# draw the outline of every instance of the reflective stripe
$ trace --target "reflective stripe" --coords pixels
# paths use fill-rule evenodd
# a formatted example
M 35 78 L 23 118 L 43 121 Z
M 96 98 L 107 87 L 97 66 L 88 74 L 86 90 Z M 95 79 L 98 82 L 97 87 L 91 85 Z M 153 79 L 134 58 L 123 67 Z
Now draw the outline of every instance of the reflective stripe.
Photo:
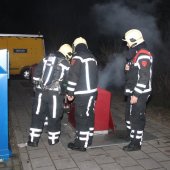
M 42 132 L 42 129 L 32 128 L 30 128 L 30 131 L 37 132 Z
M 89 66 L 87 62 L 85 64 L 86 78 L 87 91 L 88 90 L 92 89 L 90 88 L 90 84 L 89 71 Z
M 53 97 L 53 116 L 51 117 L 56 118 L 56 114 L 58 113 L 56 113 L 57 105 L 57 98 L 54 94 Z
M 37 77 L 33 77 L 33 80 L 38 81 L 41 79 Z
M 86 141 L 88 139 L 87 136 L 85 137 L 80 137 L 78 138 L 82 141 Z
M 151 88 L 143 90 L 143 91 L 135 87 L 134 90 L 139 93 L 141 94 L 146 93 L 151 91 Z
M 59 63 L 59 67 L 60 65 L 62 69 L 61 72 L 59 79 L 59 81 L 62 81 L 64 76 L 64 71 L 67 70 L 68 72 L 69 69 L 70 68 L 61 63 Z
M 128 93 L 132 93 L 134 91 L 129 90 L 131 89 L 126 89 L 125 92 Z
M 82 63 L 91 61 L 95 61 L 97 65 L 97 61 L 93 58 L 89 58 L 83 59 L 83 58 L 79 56 L 75 56 L 71 59 L 79 59 Z
M 44 126 L 47 126 L 48 124 L 48 122 L 44 122 Z
M 44 83 L 45 86 L 48 82 L 50 78 L 53 68 L 54 62 L 55 64 L 56 57 L 49 57 L 51 62 L 53 63 L 49 65 L 51 66 L 49 71 L 48 74 L 48 75 L 45 82 Z M 48 65 L 48 60 L 47 63 Z
M 93 133 L 89 133 L 89 136 L 93 136 Z
M 127 124 L 130 124 L 130 121 L 126 121 Z
M 80 131 L 80 135 L 88 135 L 89 132 L 87 131 Z
M 54 143 L 55 145 L 55 140 L 59 138 L 60 131 L 58 132 L 48 132 L 48 139 L 50 139 L 53 145 Z M 52 136 L 49 136 L 50 135 Z
M 41 103 L 41 101 L 42 93 L 39 93 L 38 98 L 38 103 L 36 113 L 38 115 L 40 111 Z
M 143 91 L 139 89 L 136 87 L 133 89 L 137 92 L 141 94 Z
M 86 115 L 89 116 L 89 109 L 92 103 L 93 96 L 90 96 L 90 99 L 89 99 L 87 108 Z
M 67 87 L 67 90 L 70 91 L 74 91 L 75 89 L 76 88 Z
M 143 134 L 143 131 L 137 131 L 137 134 Z
M 131 126 L 126 126 L 127 129 L 131 129 Z
M 134 135 L 130 135 L 131 138 L 134 138 Z
M 92 93 L 97 91 L 97 88 L 95 89 L 82 91 L 77 91 L 76 90 L 75 95 L 80 94 L 87 94 Z
M 146 88 L 146 85 L 144 84 L 137 83 L 137 85 L 136 86 L 144 88 Z
M 77 84 L 77 83 L 69 81 L 68 80 L 68 84 L 71 85 L 76 86 Z
M 59 131 L 57 132 L 48 132 L 49 135 L 58 135 L 62 132 Z
M 144 59 L 152 60 L 151 59 L 151 57 L 147 55 L 140 55 L 137 60 L 136 62 L 139 62 L 139 60 Z
M 30 139 L 32 143 L 34 141 L 34 137 L 40 137 L 40 133 L 42 132 L 42 129 L 30 128 L 30 132 L 31 131 L 29 134 L 31 139 Z M 37 133 L 36 134 L 36 132 L 37 132 Z
M 141 139 L 143 137 L 141 136 L 136 135 L 136 139 Z

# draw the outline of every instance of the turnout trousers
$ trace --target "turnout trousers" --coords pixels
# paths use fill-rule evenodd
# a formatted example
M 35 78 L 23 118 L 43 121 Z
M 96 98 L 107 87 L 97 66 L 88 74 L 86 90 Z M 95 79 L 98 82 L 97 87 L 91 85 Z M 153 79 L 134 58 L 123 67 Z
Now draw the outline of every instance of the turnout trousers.
M 96 99 L 96 95 L 77 95 L 75 99 L 75 112 L 76 130 L 76 134 L 75 145 L 79 147 L 81 147 L 88 148 L 86 147 L 92 144 L 93 135 L 94 131 L 94 107 Z
M 128 96 L 126 105 L 125 116 L 126 126 L 130 136 L 130 140 L 133 141 L 133 142 L 141 145 L 143 140 L 143 134 L 145 126 L 146 121 L 145 114 L 146 108 L 146 104 L 149 96 L 150 96 L 147 92 L 147 94 L 141 94 L 138 99 L 137 103 L 132 105 L 130 102 L 131 96 Z
M 46 91 L 37 90 L 35 93 L 35 95 L 33 100 L 32 115 L 32 119 L 29 136 L 29 140 L 32 142 L 34 141 L 38 142 L 41 135 L 44 124 L 45 117 L 48 117 L 48 128 L 47 126 L 48 134 L 48 140 L 49 144 L 54 144 L 58 142 L 61 130 L 61 118 L 60 120 L 61 115 L 63 112 L 63 96 L 61 95 L 56 91 L 44 90 Z

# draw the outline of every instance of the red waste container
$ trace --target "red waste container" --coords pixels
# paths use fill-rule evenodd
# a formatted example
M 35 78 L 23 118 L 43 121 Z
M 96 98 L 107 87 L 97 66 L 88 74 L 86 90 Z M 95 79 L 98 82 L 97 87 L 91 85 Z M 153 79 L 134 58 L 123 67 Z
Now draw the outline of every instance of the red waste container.
M 110 130 L 114 130 L 114 123 L 112 118 L 112 114 L 110 110 L 111 98 L 111 93 L 108 91 L 104 89 L 100 88 L 98 88 L 98 94 L 96 103 L 95 108 L 95 124 L 94 131 L 97 132 L 103 132 L 105 133 L 109 131 Z M 68 119 L 71 125 L 75 128 L 74 108 L 74 104 L 71 104 L 70 108 L 70 112 L 68 114 Z

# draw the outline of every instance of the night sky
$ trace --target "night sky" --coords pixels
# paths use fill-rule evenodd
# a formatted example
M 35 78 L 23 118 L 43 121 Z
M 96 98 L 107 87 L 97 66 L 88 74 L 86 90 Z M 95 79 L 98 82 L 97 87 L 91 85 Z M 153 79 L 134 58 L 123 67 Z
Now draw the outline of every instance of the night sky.
M 94 23 L 91 23 L 89 15 L 90 9 L 97 1 L 91 0 L 79 1 L 81 0 L 43 0 L 15 1 L 4 0 L 0 7 L 0 13 L 1 17 L 0 18 L 1 24 L 0 29 L 0 33 L 8 33 L 31 34 L 37 34 L 39 33 L 44 35 L 46 45 L 48 50 L 53 50 L 53 48 L 58 48 L 61 44 L 66 42 L 71 43 L 77 36 L 81 36 L 90 37 L 90 27 Z M 93 35 L 96 32 L 92 32 Z
M 78 36 L 84 36 L 88 41 L 93 48 L 98 45 L 98 41 L 104 37 L 110 39 L 114 39 L 118 37 L 120 41 L 125 31 L 134 27 L 141 29 L 147 36 L 150 42 L 150 34 L 153 38 L 153 34 L 148 32 L 154 32 L 154 38 L 159 39 L 160 34 L 161 34 L 157 25 L 159 24 L 156 20 L 160 19 L 163 10 L 166 16 L 168 12 L 164 7 L 167 7 L 166 0 L 162 1 L 158 0 L 121 0 L 123 1 L 115 0 L 47 0 L 33 0 L 25 1 L 17 0 L 13 1 L 7 0 L 2 0 L 0 8 L 0 19 L 1 23 L 0 29 L 0 33 L 8 33 L 31 34 L 37 34 L 39 33 L 44 35 L 46 47 L 47 51 L 53 50 L 59 47 L 63 42 L 72 43 L 74 39 Z

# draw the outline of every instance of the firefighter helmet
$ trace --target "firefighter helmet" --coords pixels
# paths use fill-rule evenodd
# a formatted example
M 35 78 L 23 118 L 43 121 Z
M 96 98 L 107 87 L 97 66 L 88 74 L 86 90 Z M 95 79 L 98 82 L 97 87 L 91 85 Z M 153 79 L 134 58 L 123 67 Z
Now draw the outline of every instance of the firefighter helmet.
M 73 47 L 75 48 L 78 44 L 85 44 L 87 47 L 87 42 L 84 38 L 80 37 L 78 38 L 76 38 L 73 43 Z
M 127 42 L 127 46 L 130 48 L 132 48 L 142 43 L 143 42 L 144 42 L 143 36 L 141 32 L 142 31 L 140 31 L 137 29 L 132 29 L 128 31 L 125 33 L 125 39 L 122 40 Z
M 68 44 L 63 44 L 59 49 L 58 51 L 62 53 L 68 61 L 71 60 L 72 56 L 72 47 Z

